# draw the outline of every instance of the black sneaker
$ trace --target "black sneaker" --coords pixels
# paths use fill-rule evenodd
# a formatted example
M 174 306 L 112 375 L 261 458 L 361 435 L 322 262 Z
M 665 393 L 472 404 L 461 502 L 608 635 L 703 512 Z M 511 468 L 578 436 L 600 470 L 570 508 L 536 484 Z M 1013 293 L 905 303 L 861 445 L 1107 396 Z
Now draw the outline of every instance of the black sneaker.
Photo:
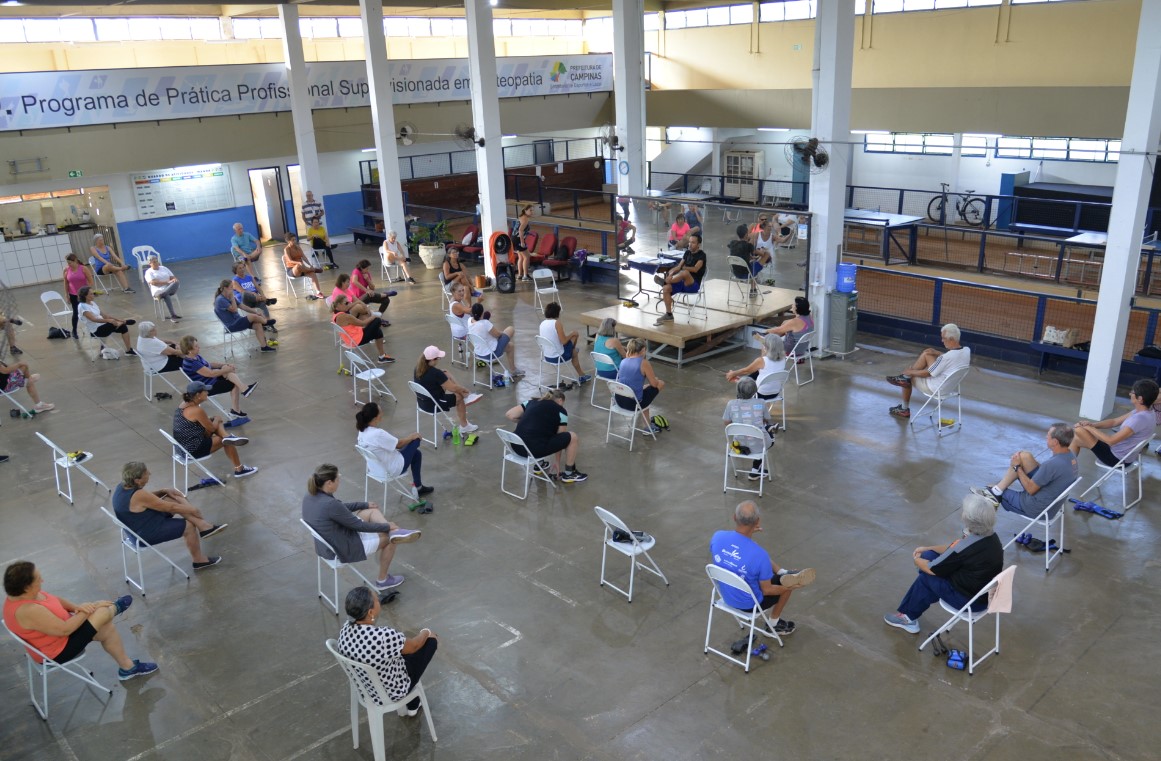
M 793 621 L 783 620 L 779 620 L 774 627 L 774 633 L 780 636 L 787 636 L 794 633 L 796 630 L 796 626 Z
M 4 463 L 9 461 L 10 459 L 10 455 L 0 455 L 0 463 Z
M 229 524 L 216 524 L 212 526 L 209 529 L 199 532 L 199 536 L 203 539 L 208 538 L 226 529 Z
M 573 483 L 587 481 L 587 474 L 582 473 L 575 469 L 573 469 L 564 471 L 560 476 L 560 480 L 565 483 Z
M 435 487 L 431 486 L 422 486 L 417 488 L 417 494 L 420 496 L 424 496 L 433 492 Z
M 210 556 L 207 561 L 202 563 L 196 562 L 192 563 L 194 571 L 198 571 L 210 568 L 222 562 L 222 556 Z
M 665 323 L 674 321 L 674 317 L 672 313 L 665 313 L 655 321 L 655 325 L 660 325 Z
M 130 348 L 125 351 L 125 355 L 132 356 L 138 356 L 137 352 L 132 348 Z
M 254 391 L 258 384 L 258 382 L 254 382 L 247 387 L 242 393 L 242 397 L 249 397 L 252 392 Z

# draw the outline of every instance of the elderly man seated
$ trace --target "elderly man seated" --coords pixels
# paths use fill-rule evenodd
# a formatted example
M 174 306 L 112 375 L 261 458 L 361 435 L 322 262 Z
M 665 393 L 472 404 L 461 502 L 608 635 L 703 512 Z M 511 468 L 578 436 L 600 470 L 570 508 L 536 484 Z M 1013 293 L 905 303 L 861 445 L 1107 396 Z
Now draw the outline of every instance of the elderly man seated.
M 1070 450 L 1074 440 L 1074 432 L 1071 426 L 1062 422 L 1051 424 L 1046 435 L 1046 442 L 1051 455 L 1044 463 L 1039 463 L 1029 451 L 1019 451 L 1011 456 L 1008 470 L 996 484 L 988 487 L 972 487 L 971 492 L 986 498 L 997 508 L 1002 507 L 1008 511 L 1034 518 L 1063 493 L 1078 477 L 1078 468 L 1075 453 Z M 1019 488 L 1009 488 L 1015 486 L 1018 481 Z
M 949 323 L 941 329 L 941 340 L 947 351 L 943 352 L 929 348 L 924 350 L 913 364 L 897 375 L 887 376 L 886 381 L 902 388 L 902 404 L 891 408 L 888 412 L 895 417 L 910 418 L 909 404 L 913 386 L 928 395 L 938 392 L 942 385 L 953 372 L 961 368 L 970 366 L 971 350 L 960 345 L 960 330 L 956 325 Z
M 734 514 L 735 530 L 716 532 L 711 539 L 710 548 L 714 564 L 738 575 L 748 583 L 763 610 L 769 610 L 774 632 L 781 636 L 792 634 L 797 629 L 793 621 L 782 621 L 781 615 L 794 589 L 811 584 L 815 578 L 815 570 L 809 567 L 800 571 L 780 568 L 752 537 L 761 530 L 759 507 L 752 501 L 745 501 L 737 505 Z M 748 612 L 752 608 L 752 600 L 731 588 L 723 586 L 721 592 L 725 603 Z
M 744 376 L 737 381 L 737 398 L 728 402 L 723 413 L 723 423 L 726 427 L 732 424 L 742 424 L 754 426 L 764 433 L 763 441 L 753 437 L 739 437 L 731 443 L 739 452 L 744 454 L 746 449 L 752 452 L 760 452 L 763 446 L 769 447 L 774 439 L 769 430 L 773 424 L 768 405 L 757 397 L 757 382 L 752 378 Z M 761 480 L 762 475 L 762 459 L 754 459 L 747 479 L 753 481 Z

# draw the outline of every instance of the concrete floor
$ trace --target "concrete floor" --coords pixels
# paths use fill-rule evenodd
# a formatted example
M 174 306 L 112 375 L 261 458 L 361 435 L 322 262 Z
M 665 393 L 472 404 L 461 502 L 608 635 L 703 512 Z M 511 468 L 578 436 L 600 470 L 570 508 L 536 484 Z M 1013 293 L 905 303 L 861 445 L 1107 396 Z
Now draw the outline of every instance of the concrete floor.
M 1156 463 L 1148 456 L 1145 501 L 1119 522 L 1068 511 L 1068 555 L 1046 576 L 1041 557 L 1014 550 L 1016 611 L 1003 622 L 1003 649 L 971 677 L 916 649 L 919 639 L 882 624 L 914 576 L 910 550 L 956 536 L 958 502 L 969 487 L 998 477 L 1012 450 L 1038 446 L 1050 421 L 1076 418 L 1078 378 L 1035 379 L 1030 369 L 980 362 L 967 383 L 962 432 L 940 439 L 886 416 L 899 395 L 882 377 L 900 370 L 919 347 L 864 336 L 863 348 L 846 361 L 816 361 L 816 382 L 788 392 L 789 430 L 775 443 L 775 483 L 761 502 L 765 530 L 758 538 L 782 565 L 816 567 L 819 581 L 796 594 L 785 612 L 799 630 L 751 673 L 702 652 L 709 587 L 704 571 L 711 532 L 728 526 L 738 493 L 722 494 L 722 407 L 733 392 L 722 373 L 753 358 L 744 350 L 685 368 L 657 367 L 668 384 L 656 407 L 673 425 L 657 442 L 603 445 L 606 414 L 588 406 L 588 392 L 570 394 L 571 427 L 582 437 L 580 466 L 591 479 L 554 490 L 537 484 L 526 502 L 503 496 L 496 485 L 501 451 L 493 434 L 507 408 L 533 392 L 529 384 L 491 391 L 471 411 L 483 434 L 476 448 L 425 447 L 425 480 L 436 487 L 434 515 L 416 516 L 387 501 L 398 522 L 425 531 L 421 543 L 401 548 L 392 569 L 409 577 L 384 618 L 409 633 L 428 625 L 442 638 L 425 681 L 440 740 L 433 744 L 421 719 L 385 722 L 391 759 L 699 759 L 706 758 L 865 759 L 895 757 L 975 759 L 1156 759 L 1161 691 L 1149 642 L 1160 624 Z M 159 662 L 159 673 L 120 685 L 111 661 L 94 645 L 86 662 L 114 692 L 107 700 L 62 675 L 50 681 L 51 721 L 42 723 L 27 701 L 23 655 L 10 640 L 0 650 L 0 756 L 9 761 L 180 759 L 371 759 L 364 718 L 360 750 L 350 748 L 347 681 L 323 646 L 341 623 L 315 596 L 313 547 L 298 521 L 306 474 L 321 461 L 337 462 L 346 478 L 338 496 L 361 500 L 363 466 L 355 450 L 350 378 L 335 375 L 336 357 L 323 306 L 285 298 L 273 255 L 263 261 L 281 330 L 279 353 L 240 360 L 242 378 L 263 383 L 244 406 L 253 418 L 243 460 L 262 469 L 255 477 L 192 494 L 207 516 L 231 527 L 205 544 L 226 562 L 187 581 L 155 560 L 147 561 L 148 590 L 118 624 L 131 655 Z M 169 426 L 174 402 L 145 403 L 136 359 L 91 362 L 71 341 L 45 341 L 46 321 L 35 286 L 16 292 L 23 312 L 37 324 L 22 331 L 20 344 L 56 411 L 29 421 L 3 418 L 0 451 L 14 455 L 1 469 L 0 560 L 35 560 L 50 591 L 80 602 L 123 594 L 117 532 L 96 508 L 109 499 L 82 476 L 74 479 L 75 507 L 55 496 L 48 451 L 32 435 L 39 430 L 66 448 L 94 450 L 93 470 L 113 485 L 125 460 L 145 459 L 159 487 L 171 483 L 166 448 L 156 429 Z M 416 263 L 419 286 L 404 286 L 389 310 L 390 385 L 402 401 L 386 404 L 385 427 L 398 434 L 414 430 L 414 405 L 404 382 L 423 345 L 449 343 L 434 274 Z M 659 538 L 654 555 L 672 585 L 641 574 L 633 604 L 598 585 L 601 530 L 591 508 L 598 503 Z M 220 359 L 219 331 L 209 310 L 212 287 L 228 268 L 222 257 L 176 264 L 186 321 L 160 328 L 165 338 L 199 333 L 206 356 Z M 517 324 L 519 363 L 534 371 L 537 312 L 528 286 L 513 296 L 487 295 L 497 324 Z M 563 286 L 564 320 L 608 303 L 608 292 L 574 282 Z M 149 317 L 150 301 L 142 293 L 104 298 L 107 313 Z M 347 246 L 338 252 L 345 269 L 371 250 Z M 719 619 L 714 641 L 726 646 L 735 632 Z M 165 548 L 185 568 L 189 560 L 178 542 Z M 921 621 L 928 632 L 944 619 L 932 610 Z M 1020 525 L 1001 515 L 1004 539 Z M 229 466 L 220 454 L 210 463 L 222 475 Z M 1081 473 L 1096 471 L 1086 452 Z M 961 628 L 950 643 L 967 645 Z

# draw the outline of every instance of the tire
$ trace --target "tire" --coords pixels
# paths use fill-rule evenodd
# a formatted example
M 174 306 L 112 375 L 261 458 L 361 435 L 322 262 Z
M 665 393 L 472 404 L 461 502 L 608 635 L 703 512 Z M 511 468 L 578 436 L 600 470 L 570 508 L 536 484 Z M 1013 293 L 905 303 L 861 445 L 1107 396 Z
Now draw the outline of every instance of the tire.
M 959 212 L 964 222 L 971 226 L 975 227 L 979 226 L 984 222 L 984 218 L 986 211 L 985 203 L 981 198 L 968 198 Z
M 929 202 L 927 209 L 927 217 L 933 222 L 937 224 L 944 224 L 944 213 L 945 197 L 941 195 L 932 198 Z

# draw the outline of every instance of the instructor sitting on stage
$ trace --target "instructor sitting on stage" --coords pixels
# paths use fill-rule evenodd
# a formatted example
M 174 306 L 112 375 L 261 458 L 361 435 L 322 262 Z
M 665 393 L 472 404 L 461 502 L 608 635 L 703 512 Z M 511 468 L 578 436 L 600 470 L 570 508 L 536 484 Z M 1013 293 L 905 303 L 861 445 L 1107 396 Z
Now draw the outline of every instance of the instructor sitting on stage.
M 701 287 L 701 282 L 705 272 L 707 261 L 705 252 L 701 250 L 702 239 L 700 233 L 694 233 L 689 236 L 689 246 L 682 259 L 676 266 L 663 275 L 657 275 L 658 283 L 663 286 L 662 295 L 665 306 L 665 312 L 656 322 L 657 326 L 673 320 L 673 295 L 683 293 L 697 293 Z

